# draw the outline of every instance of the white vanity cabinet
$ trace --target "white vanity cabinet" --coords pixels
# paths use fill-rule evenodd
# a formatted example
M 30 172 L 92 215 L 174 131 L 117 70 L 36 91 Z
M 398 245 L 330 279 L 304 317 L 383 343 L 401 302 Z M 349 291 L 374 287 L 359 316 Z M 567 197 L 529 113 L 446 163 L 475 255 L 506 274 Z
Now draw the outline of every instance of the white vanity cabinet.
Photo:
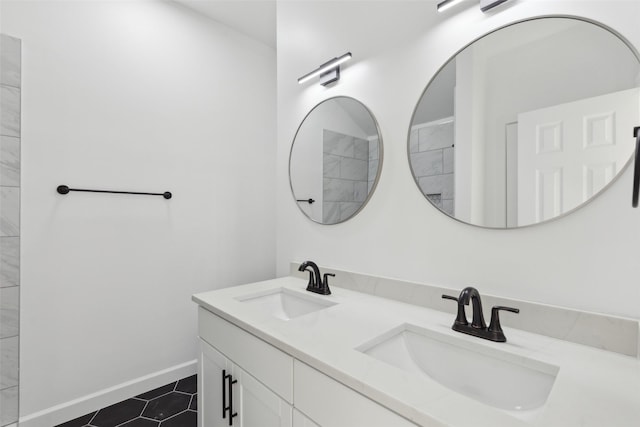
M 203 308 L 199 308 L 199 320 L 200 350 L 199 360 L 198 427 L 221 427 L 225 426 L 256 427 L 416 427 L 414 424 L 262 340 Z
M 249 427 L 443 427 L 495 426 L 568 427 L 636 426 L 640 417 L 640 361 L 632 354 L 611 352 L 510 328 L 507 343 L 494 343 L 450 330 L 452 314 L 407 304 L 336 287 L 330 296 L 306 294 L 307 280 L 289 276 L 272 280 L 216 290 L 192 296 L 198 306 L 199 334 L 202 340 L 199 385 L 199 427 L 229 426 L 229 418 L 222 419 L 222 371 L 228 371 L 237 382 L 233 387 L 234 424 Z M 418 375 L 402 365 L 407 357 L 429 358 L 442 346 L 453 346 L 448 350 L 457 357 L 433 357 L 433 366 L 443 378 L 452 378 L 469 389 L 481 391 L 512 390 L 507 380 L 530 370 L 531 376 L 518 381 L 534 399 L 548 392 L 549 376 L 557 375 L 544 404 L 532 410 L 514 411 L 484 403 L 476 396 L 466 396 L 444 382 Z M 491 374 L 495 381 L 486 383 L 486 388 L 466 377 L 455 376 L 466 360 L 492 367 L 507 364 L 509 369 Z M 625 339 L 637 339 L 638 322 L 610 318 L 617 329 L 629 328 Z M 427 353 L 406 354 L 407 347 L 416 343 Z M 614 331 L 599 322 L 597 331 Z M 577 330 L 596 321 L 587 315 L 588 321 Z M 567 319 L 583 314 L 566 312 Z M 371 283 L 364 277 L 352 283 Z M 503 393 L 496 398 L 506 400 Z
M 226 426 L 249 427 L 292 427 L 292 406 L 239 367 L 234 364 L 206 342 L 200 339 L 200 362 L 199 379 L 200 383 L 198 399 L 199 411 L 198 423 L 199 427 L 221 427 Z
M 293 392 L 292 388 L 293 360 L 290 356 L 223 319 L 201 308 L 199 314 L 200 353 L 199 362 L 198 427 L 211 427 L 233 426 L 242 427 L 292 427 L 292 406 Z
M 415 424 L 402 417 L 313 368 L 296 360 L 294 364 L 294 399 L 296 408 L 305 414 L 319 426 L 332 427 L 417 427 Z M 315 426 L 315 424 L 301 424 L 297 426 L 294 421 L 294 427 L 300 427 Z
M 223 389 L 226 389 L 226 385 L 223 380 L 223 376 L 226 371 L 230 371 L 231 367 L 231 363 L 221 354 L 212 347 L 200 339 L 199 367 L 198 372 L 198 427 L 220 427 L 228 424 L 223 418 L 223 406 L 226 405 L 226 395 L 223 400 Z
M 321 427 L 319 426 L 304 415 L 301 412 L 294 408 L 293 411 L 293 427 Z

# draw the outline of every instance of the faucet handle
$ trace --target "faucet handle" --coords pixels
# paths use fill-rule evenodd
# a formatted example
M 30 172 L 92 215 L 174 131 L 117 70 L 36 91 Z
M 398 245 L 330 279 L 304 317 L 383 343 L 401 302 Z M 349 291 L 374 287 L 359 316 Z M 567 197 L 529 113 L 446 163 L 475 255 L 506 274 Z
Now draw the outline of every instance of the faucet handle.
M 447 299 L 452 300 L 458 302 L 458 298 L 456 297 L 444 294 L 442 295 L 442 299 Z
M 494 306 L 492 309 L 491 321 L 489 326 L 488 331 L 495 333 L 498 337 L 502 338 L 499 340 L 502 342 L 506 341 L 506 336 L 505 338 L 501 326 L 499 316 L 499 311 L 507 311 L 512 312 L 517 314 L 520 310 L 516 308 L 509 307 L 503 306 Z
M 323 276 L 323 286 L 328 288 L 329 283 L 328 282 L 328 276 L 335 277 L 335 274 L 331 273 L 325 273 Z
M 325 273 L 323 276 L 323 280 L 322 284 L 321 293 L 325 295 L 330 295 L 331 293 L 329 286 L 328 280 L 328 276 L 335 277 L 335 274 L 331 273 Z

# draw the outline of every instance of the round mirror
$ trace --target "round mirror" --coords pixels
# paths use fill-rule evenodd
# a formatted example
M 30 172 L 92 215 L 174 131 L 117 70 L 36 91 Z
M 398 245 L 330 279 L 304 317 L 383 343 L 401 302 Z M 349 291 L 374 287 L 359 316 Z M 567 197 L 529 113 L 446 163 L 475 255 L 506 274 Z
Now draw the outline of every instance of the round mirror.
M 559 217 L 583 205 L 605 189 L 628 164 L 634 149 L 633 128 L 640 125 L 640 63 L 636 54 L 621 38 L 601 26 L 574 18 L 541 18 L 515 24 L 498 30 L 472 43 L 447 62 L 429 83 L 413 114 L 408 145 L 410 166 L 416 183 L 426 198 L 443 212 L 460 221 L 479 226 L 495 228 L 511 228 L 535 224 Z
M 334 224 L 342 222 L 352 217 L 363 208 L 375 188 L 381 167 L 382 159 L 382 142 L 377 123 L 368 108 L 355 99 L 347 97 L 335 97 L 326 100 L 315 106 L 307 115 L 297 130 L 291 150 L 289 164 L 289 175 L 292 192 L 296 203 L 302 212 L 313 221 L 324 224 Z

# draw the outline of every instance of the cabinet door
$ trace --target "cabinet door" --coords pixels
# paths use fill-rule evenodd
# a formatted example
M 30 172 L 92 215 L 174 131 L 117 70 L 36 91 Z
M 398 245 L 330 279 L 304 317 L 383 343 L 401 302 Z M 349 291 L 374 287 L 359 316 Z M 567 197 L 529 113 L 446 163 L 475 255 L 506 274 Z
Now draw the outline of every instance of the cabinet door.
M 293 411 L 293 427 L 319 427 L 318 425 L 305 416 L 300 412 L 294 408 Z
M 238 381 L 233 386 L 233 410 L 237 412 L 238 416 L 233 420 L 233 425 L 241 427 L 292 427 L 292 408 L 289 404 L 250 375 L 235 365 L 233 368 L 233 379 Z
M 231 374 L 231 364 L 224 356 L 202 340 L 200 340 L 200 348 L 198 384 L 198 427 L 221 427 L 229 425 L 227 414 L 227 419 L 223 419 L 223 370 Z
M 241 367 L 259 381 L 291 404 L 293 404 L 293 358 L 289 355 L 235 325 L 200 307 L 198 312 L 199 326 L 199 332 L 201 339 L 213 346 L 235 364 Z

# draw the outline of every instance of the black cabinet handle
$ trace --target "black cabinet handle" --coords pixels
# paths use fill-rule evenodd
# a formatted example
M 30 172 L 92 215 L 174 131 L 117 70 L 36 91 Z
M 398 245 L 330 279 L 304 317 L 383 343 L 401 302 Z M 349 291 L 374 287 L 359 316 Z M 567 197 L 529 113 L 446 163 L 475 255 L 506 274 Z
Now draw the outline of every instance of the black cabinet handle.
M 225 370 L 223 370 L 222 375 L 222 416 L 224 420 L 226 417 L 226 412 L 228 408 L 226 404 L 227 399 L 226 394 L 227 389 L 226 384 L 227 379 L 231 377 L 231 375 L 227 375 Z
M 237 383 L 237 380 L 233 380 L 231 374 L 227 374 L 225 369 L 222 373 L 222 391 L 223 395 L 222 400 L 222 416 L 224 420 L 226 418 L 227 410 L 229 413 L 229 426 L 233 426 L 233 418 L 239 415 L 235 412 L 233 412 L 233 390 L 232 385 Z M 227 404 L 227 393 L 228 395 L 228 407 Z
M 237 416 L 237 412 L 233 412 L 233 389 L 232 385 L 237 383 L 237 380 L 233 380 L 231 375 L 228 375 L 229 380 L 227 384 L 228 386 L 229 404 L 228 408 L 229 412 L 229 426 L 233 426 L 233 418 Z
M 633 192 L 632 195 L 632 208 L 637 208 L 638 207 L 640 188 L 640 126 L 634 128 L 634 136 L 636 139 L 636 144 L 634 164 Z

